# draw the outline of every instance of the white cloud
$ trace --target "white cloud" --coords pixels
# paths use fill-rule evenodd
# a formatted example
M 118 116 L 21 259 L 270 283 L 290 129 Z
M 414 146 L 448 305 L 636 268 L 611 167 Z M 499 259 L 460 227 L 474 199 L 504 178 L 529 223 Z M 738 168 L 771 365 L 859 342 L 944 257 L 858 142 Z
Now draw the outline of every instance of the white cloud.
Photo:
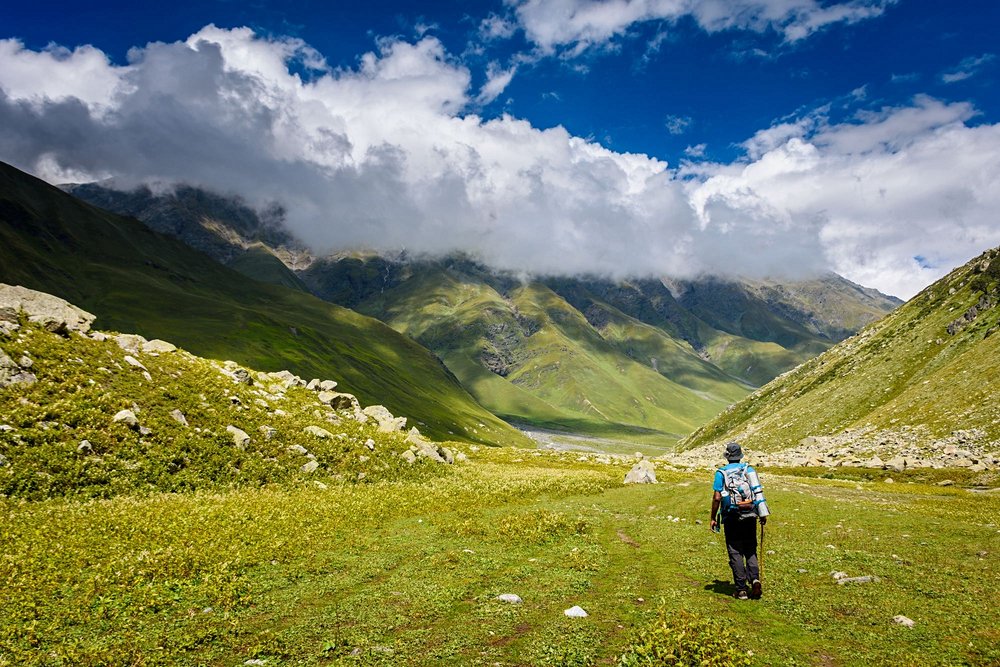
M 490 62 L 487 68 L 487 80 L 482 87 L 476 101 L 481 104 L 487 104 L 493 101 L 507 88 L 514 76 L 517 70 L 516 66 L 512 66 L 506 69 L 502 68 L 496 61 Z
M 694 166 L 700 177 L 690 191 L 703 228 L 731 226 L 739 214 L 771 223 L 781 230 L 793 230 L 796 239 L 810 228 L 822 254 L 837 271 L 862 284 L 906 297 L 986 248 L 1000 244 L 1000 228 L 994 214 L 1000 204 L 1000 125 L 969 126 L 967 122 L 976 112 L 966 103 L 945 104 L 922 96 L 909 106 L 882 110 L 835 126 L 813 118 L 810 129 L 780 127 L 774 134 L 781 141 L 759 142 L 753 160 L 746 164 Z M 923 265 L 915 257 L 934 257 L 934 266 Z
M 705 156 L 707 149 L 707 143 L 701 143 L 694 145 L 690 145 L 686 147 L 684 152 L 686 156 L 693 158 L 701 158 Z
M 940 78 L 945 83 L 954 83 L 968 79 L 974 76 L 985 65 L 991 62 L 996 58 L 995 54 L 988 53 L 978 57 L 968 57 L 962 60 L 956 68 L 942 74 Z
M 692 118 L 686 116 L 668 115 L 665 120 L 665 126 L 669 134 L 674 135 L 680 135 L 686 132 L 692 123 Z
M 561 52 L 565 56 L 575 56 L 593 47 L 600 47 L 625 34 L 633 25 L 655 21 L 672 23 L 689 16 L 703 29 L 709 32 L 737 29 L 762 33 L 769 30 L 777 31 L 787 43 L 795 43 L 833 24 L 850 24 L 879 16 L 896 0 L 852 0 L 835 4 L 813 0 L 514 0 L 514 13 L 527 38 L 543 53 Z
M 538 273 L 596 273 L 616 277 L 665 274 L 687 277 L 698 273 L 795 274 L 833 268 L 854 280 L 904 297 L 988 246 L 1000 244 L 1000 125 L 973 125 L 973 106 L 918 97 L 909 105 L 866 112 L 838 125 L 830 122 L 825 108 L 761 131 L 745 143 L 746 159 L 729 165 L 686 161 L 678 170 L 645 155 L 614 152 L 558 127 L 541 130 L 508 115 L 487 121 L 470 112 L 481 99 L 505 88 L 507 72 L 496 65 L 488 77 L 496 87 L 470 92 L 471 73 L 430 36 L 415 42 L 382 40 L 351 69 L 329 70 L 320 56 L 299 41 L 260 38 L 247 29 L 221 30 L 210 25 L 184 42 L 151 44 L 133 51 L 128 66 L 115 66 L 97 49 L 29 51 L 17 42 L 3 42 L 0 54 L 0 158 L 54 181 L 113 177 L 120 186 L 187 183 L 242 196 L 255 205 L 284 204 L 290 229 L 319 251 L 359 247 L 433 253 L 467 251 L 500 268 Z M 293 73 L 292 59 L 315 69 L 305 80 Z M 923 267 L 914 256 L 931 257 L 938 268 Z M 704 155 L 703 146 L 692 146 L 688 156 Z

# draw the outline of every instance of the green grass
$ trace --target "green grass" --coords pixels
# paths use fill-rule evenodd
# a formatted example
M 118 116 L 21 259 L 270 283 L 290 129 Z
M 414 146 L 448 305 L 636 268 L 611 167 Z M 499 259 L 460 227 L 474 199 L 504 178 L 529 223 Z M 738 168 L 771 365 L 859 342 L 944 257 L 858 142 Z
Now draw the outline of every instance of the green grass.
M 928 438 L 943 438 L 956 429 L 979 429 L 987 441 L 1000 439 L 1000 409 L 994 399 L 1000 389 L 1000 336 L 994 334 L 1000 321 L 1000 308 L 987 308 L 954 335 L 947 334 L 946 327 L 978 302 L 984 293 L 971 287 L 980 265 L 991 256 L 996 263 L 996 251 L 991 251 L 956 270 L 883 319 L 865 328 L 862 332 L 765 386 L 692 434 L 683 444 L 691 447 L 736 438 L 764 452 L 792 446 L 808 435 L 830 435 L 850 428 L 899 429 L 905 426 L 925 432 Z M 996 285 L 990 284 L 993 300 L 997 299 Z
M 382 403 L 395 413 L 407 415 L 431 436 L 484 442 L 517 441 L 520 435 L 477 403 L 431 352 L 379 322 L 323 301 L 301 291 L 251 280 L 192 250 L 179 241 L 153 232 L 138 222 L 91 207 L 7 165 L 0 165 L 0 281 L 55 294 L 99 316 L 96 327 L 165 339 L 203 357 L 234 360 L 255 369 L 273 371 L 287 369 L 306 378 L 321 377 L 339 381 L 366 404 Z
M 1000 660 L 999 635 L 989 601 L 995 586 L 994 557 L 1000 547 L 997 495 L 925 486 L 816 480 L 763 474 L 774 517 L 767 527 L 764 563 L 765 598 L 757 603 L 732 600 L 722 539 L 694 521 L 708 514 L 709 474 L 657 472 L 665 485 L 620 487 L 627 464 L 603 466 L 575 461 L 577 456 L 504 449 L 469 452 L 473 461 L 428 479 L 357 485 L 332 482 L 328 490 L 282 485 L 222 493 L 168 494 L 83 502 L 61 499 L 38 502 L 0 501 L 0 581 L 4 582 L 5 604 L 0 607 L 0 665 L 185 664 L 233 665 L 255 657 L 270 664 L 464 665 L 525 664 L 588 665 L 631 659 L 652 647 L 708 646 L 737 655 L 752 651 L 754 664 L 989 664 Z M 877 583 L 838 586 L 829 574 L 877 575 Z M 576 603 L 588 610 L 587 619 L 567 619 L 561 612 Z M 523 597 L 522 605 L 501 604 L 494 597 L 510 591 Z M 897 613 L 917 622 L 911 630 L 891 623 Z M 722 638 L 705 628 L 726 627 Z

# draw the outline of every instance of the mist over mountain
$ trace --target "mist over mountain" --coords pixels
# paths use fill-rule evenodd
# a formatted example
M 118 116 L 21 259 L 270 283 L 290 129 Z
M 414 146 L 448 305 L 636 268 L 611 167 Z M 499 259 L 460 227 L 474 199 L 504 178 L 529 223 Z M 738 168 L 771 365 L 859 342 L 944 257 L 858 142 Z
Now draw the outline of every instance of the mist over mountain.
M 817 354 L 898 305 L 898 301 L 830 273 L 805 281 L 708 277 L 692 280 L 654 278 L 618 281 L 597 276 L 545 277 L 497 270 L 460 253 L 436 258 L 407 253 L 350 252 L 316 258 L 281 227 L 280 219 L 260 216 L 244 202 L 191 188 L 159 193 L 146 189 L 123 192 L 92 184 L 66 188 L 87 201 L 143 220 L 151 227 L 179 238 L 251 278 L 306 290 L 328 301 L 380 319 L 434 352 L 482 405 L 509 421 L 604 436 L 638 438 L 665 446 L 697 427 L 751 390 Z

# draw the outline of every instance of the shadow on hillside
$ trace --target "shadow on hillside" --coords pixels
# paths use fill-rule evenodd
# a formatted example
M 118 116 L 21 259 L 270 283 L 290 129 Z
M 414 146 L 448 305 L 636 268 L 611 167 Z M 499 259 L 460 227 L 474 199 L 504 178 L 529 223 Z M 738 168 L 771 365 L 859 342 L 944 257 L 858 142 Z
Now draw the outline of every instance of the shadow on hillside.
M 735 587 L 733 583 L 729 581 L 716 580 L 704 586 L 704 590 L 729 597 L 733 596 L 735 592 Z

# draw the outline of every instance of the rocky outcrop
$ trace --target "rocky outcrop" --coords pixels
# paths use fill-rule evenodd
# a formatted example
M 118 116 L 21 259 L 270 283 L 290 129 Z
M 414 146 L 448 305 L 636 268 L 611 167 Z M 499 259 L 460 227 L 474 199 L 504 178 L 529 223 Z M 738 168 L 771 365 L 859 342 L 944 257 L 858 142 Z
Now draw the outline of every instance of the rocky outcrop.
M 646 459 L 642 459 L 633 466 L 631 470 L 626 474 L 623 484 L 657 484 L 654 466 L 652 462 Z
M 64 335 L 71 331 L 88 332 L 96 316 L 85 311 L 55 296 L 22 287 L 0 283 L 0 320 L 10 324 L 16 324 L 20 315 L 24 314 L 30 322 L 39 324 L 49 331 Z
M 379 431 L 388 433 L 402 431 L 405 427 L 407 421 L 405 417 L 395 417 L 386 407 L 379 405 L 374 405 L 363 408 L 363 413 L 379 422 Z
M 904 427 L 891 430 L 878 430 L 871 428 L 849 429 L 832 436 L 810 436 L 801 440 L 796 446 L 773 452 L 760 453 L 747 450 L 747 460 L 754 465 L 784 467 L 857 467 L 887 470 L 897 472 L 917 468 L 968 468 L 976 472 L 1000 469 L 1000 442 L 990 440 L 984 432 L 978 429 L 957 430 L 943 438 L 934 438 L 926 427 Z M 664 456 L 672 463 L 692 467 L 711 467 L 724 465 L 722 458 L 723 444 L 711 444 L 686 452 Z

